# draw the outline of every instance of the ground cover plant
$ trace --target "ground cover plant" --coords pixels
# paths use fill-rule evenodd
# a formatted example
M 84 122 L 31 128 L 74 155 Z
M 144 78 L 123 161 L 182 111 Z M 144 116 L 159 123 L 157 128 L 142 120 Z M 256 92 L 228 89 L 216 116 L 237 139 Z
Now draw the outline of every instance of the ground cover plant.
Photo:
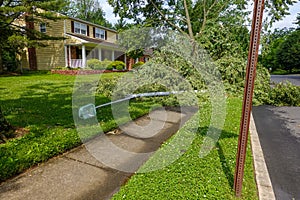
M 30 74 L 19 76 L 14 76 L 0 77 L 0 94 L 1 108 L 3 113 L 6 118 L 17 130 L 21 130 L 20 137 L 0 144 L 0 182 L 23 171 L 28 168 L 75 147 L 81 144 L 80 140 L 75 127 L 72 114 L 72 97 L 73 87 L 75 76 L 67 76 L 50 74 L 44 73 Z M 138 102 L 132 101 L 130 109 L 131 117 L 136 118 L 149 112 L 149 108 L 153 107 L 153 102 L 148 101 Z M 109 108 L 103 108 L 101 114 L 97 117 L 105 132 L 118 127 L 114 121 Z M 108 102 L 111 100 L 102 94 L 97 94 L 96 101 L 99 104 Z M 101 76 L 108 80 L 116 79 L 124 74 L 114 73 L 112 74 L 105 74 Z M 89 79 L 99 75 L 86 76 Z
M 229 98 L 227 102 L 227 116 L 224 128 L 215 148 L 204 158 L 199 158 L 199 152 L 205 134 L 209 125 L 210 108 L 208 103 L 204 104 L 200 109 L 200 126 L 197 132 L 196 138 L 191 146 L 187 149 L 182 150 L 186 153 L 172 164 L 163 169 L 157 171 L 146 173 L 136 173 L 120 190 L 113 198 L 114 200 L 121 199 L 236 199 L 233 191 L 234 173 L 235 169 L 236 151 L 238 139 L 239 126 L 241 111 L 241 100 L 237 98 Z M 247 152 L 243 190 L 243 195 L 242 199 L 258 199 L 252 164 L 252 157 L 249 143 Z M 161 153 L 166 145 L 175 138 L 176 134 L 161 146 L 163 147 L 152 156 L 140 170 L 149 169 L 157 163 L 160 158 Z M 178 133 L 192 127 L 191 120 Z

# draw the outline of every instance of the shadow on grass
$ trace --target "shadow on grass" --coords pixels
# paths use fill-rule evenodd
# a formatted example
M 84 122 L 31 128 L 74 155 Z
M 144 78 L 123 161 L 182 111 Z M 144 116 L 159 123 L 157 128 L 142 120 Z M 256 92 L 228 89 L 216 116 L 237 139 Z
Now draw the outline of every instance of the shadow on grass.
M 219 157 L 221 166 L 224 173 L 226 177 L 231 188 L 233 188 L 234 184 L 234 176 L 231 169 L 230 164 L 228 161 L 230 159 L 226 157 L 226 153 L 220 143 L 223 139 L 232 138 L 236 138 L 236 142 L 238 138 L 238 134 L 237 133 L 229 132 L 223 130 L 222 129 L 221 134 L 216 144 L 216 148 L 218 152 Z M 208 130 L 208 127 L 202 127 L 198 129 L 198 133 L 200 133 L 200 135 L 204 137 L 206 134 Z M 220 130 L 215 128 L 211 128 L 214 129 L 214 132 L 219 132 Z
M 222 168 L 225 175 L 231 188 L 233 188 L 234 184 L 234 175 L 233 175 L 226 158 L 222 147 L 219 143 L 218 141 L 216 147 L 217 145 L 218 151 L 218 152 Z
M 10 122 L 15 126 L 25 127 L 26 126 L 47 126 L 45 127 L 61 126 L 67 128 L 74 128 L 74 123 L 72 111 L 72 101 L 73 83 L 62 82 L 54 83 L 49 82 L 45 81 L 38 84 L 34 84 L 27 87 L 25 91 L 23 91 L 17 99 L 11 99 L 3 100 L 1 104 L 4 112 Z M 96 101 L 107 102 L 110 100 L 105 97 L 101 97 L 97 96 Z

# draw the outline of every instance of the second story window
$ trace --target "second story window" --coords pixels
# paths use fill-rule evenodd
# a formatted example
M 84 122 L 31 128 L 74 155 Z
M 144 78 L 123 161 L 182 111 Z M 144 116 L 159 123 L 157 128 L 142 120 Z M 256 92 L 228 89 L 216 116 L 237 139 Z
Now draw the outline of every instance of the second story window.
M 82 23 L 76 22 L 74 24 L 74 32 L 78 34 L 88 35 L 87 34 L 87 25 Z
M 42 33 L 46 33 L 46 24 L 44 23 L 40 23 L 40 32 Z
M 97 28 L 95 28 L 95 38 L 97 38 L 105 40 L 106 36 L 105 37 L 105 33 L 106 35 L 105 30 Z

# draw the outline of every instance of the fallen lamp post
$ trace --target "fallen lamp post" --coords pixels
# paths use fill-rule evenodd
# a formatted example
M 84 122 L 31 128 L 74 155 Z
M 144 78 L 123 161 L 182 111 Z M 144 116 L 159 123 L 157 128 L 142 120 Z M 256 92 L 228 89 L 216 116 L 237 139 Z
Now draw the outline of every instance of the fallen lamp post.
M 146 97 L 164 96 L 168 96 L 174 94 L 178 94 L 186 92 L 184 91 L 174 91 L 170 92 L 154 92 L 148 93 L 132 94 L 125 97 L 125 98 L 110 102 L 97 106 L 96 106 L 93 104 L 88 104 L 79 108 L 78 114 L 80 119 L 86 120 L 91 118 L 96 117 L 97 112 L 95 111 L 98 109 L 107 106 L 119 103 L 126 101 L 128 101 L 135 98 Z M 197 92 L 196 90 L 195 92 Z

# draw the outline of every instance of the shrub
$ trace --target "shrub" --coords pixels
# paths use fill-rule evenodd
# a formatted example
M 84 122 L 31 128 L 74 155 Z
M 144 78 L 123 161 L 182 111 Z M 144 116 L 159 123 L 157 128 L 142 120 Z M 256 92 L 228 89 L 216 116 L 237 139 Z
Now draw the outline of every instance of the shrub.
M 101 61 L 97 59 L 91 59 L 87 61 L 87 67 L 91 69 L 100 69 L 102 65 L 101 66 Z
M 97 59 L 90 59 L 92 60 L 88 60 L 87 63 L 87 67 L 90 69 L 99 70 L 103 70 L 108 69 L 106 70 L 111 70 L 114 68 L 111 65 L 112 61 L 110 61 L 106 59 L 103 61 L 101 61 Z
M 267 102 L 266 103 L 277 106 L 300 106 L 300 87 L 298 86 L 293 85 L 289 82 L 285 82 L 287 83 L 282 83 L 276 84 L 274 88 L 271 89 L 269 97 L 269 101 Z
M 101 61 L 101 69 L 113 70 L 112 69 L 114 68 L 111 66 L 112 61 L 106 59 L 103 61 Z
M 232 94 L 238 94 L 242 92 L 244 87 L 244 83 L 246 71 L 246 60 L 242 58 L 230 56 L 224 56 L 215 62 L 222 77 L 223 83 L 226 89 L 226 91 Z
M 268 70 L 264 67 L 260 65 L 258 65 L 257 68 L 257 73 L 255 82 L 255 86 L 253 100 L 253 104 L 256 105 L 263 104 L 267 102 L 269 102 L 269 94 L 271 89 L 270 82 L 270 75 Z
M 122 70 L 125 68 L 125 63 L 121 61 L 114 61 L 112 62 L 111 62 L 109 66 L 113 68 L 113 69 Z
M 133 69 L 141 66 L 145 63 L 140 61 L 134 64 L 133 65 L 132 67 Z

